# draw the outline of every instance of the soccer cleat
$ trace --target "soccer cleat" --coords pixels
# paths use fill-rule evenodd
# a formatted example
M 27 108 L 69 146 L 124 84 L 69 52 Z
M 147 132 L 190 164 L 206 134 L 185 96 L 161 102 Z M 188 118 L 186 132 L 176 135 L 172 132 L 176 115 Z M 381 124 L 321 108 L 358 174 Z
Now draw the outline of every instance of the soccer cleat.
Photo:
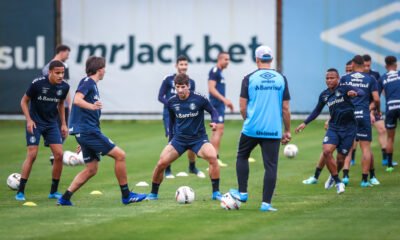
M 278 209 L 272 207 L 272 205 L 265 202 L 262 202 L 260 209 L 260 211 L 265 212 L 273 211 L 277 211 Z
M 222 195 L 219 191 L 216 191 L 212 193 L 212 200 L 216 200 L 221 201 Z
M 217 159 L 218 163 L 219 166 L 222 167 L 226 167 L 229 166 L 225 163 L 221 161 L 223 160 Z
M 392 167 L 387 167 L 385 171 L 387 172 L 391 172 L 395 169 Z
M 200 178 L 204 178 L 206 177 L 204 173 L 196 168 L 192 169 L 189 169 L 189 173 L 191 173 L 195 174 Z
M 122 198 L 122 203 L 126 205 L 132 203 L 139 202 L 143 200 L 148 196 L 145 194 L 130 192 L 129 195 L 130 196 L 126 198 Z
M 165 178 L 169 179 L 173 179 L 176 177 L 172 174 L 173 173 L 169 171 L 168 173 L 166 170 L 165 174 Z
M 158 200 L 158 194 L 152 193 L 150 193 L 146 196 L 146 200 Z
M 248 193 L 241 193 L 236 189 L 230 189 L 229 193 L 230 193 L 232 197 L 242 202 L 246 202 L 248 198 Z
M 379 185 L 380 183 L 376 177 L 372 177 L 374 178 L 371 178 L 369 182 L 371 183 L 369 184 L 375 185 Z
M 72 202 L 69 200 L 65 200 L 65 199 L 61 197 L 61 199 L 60 197 L 57 201 L 57 205 L 60 206 L 73 206 Z
M 364 188 L 367 187 L 373 187 L 373 186 L 370 182 L 366 181 L 367 182 L 363 181 L 362 181 L 360 185 L 360 186 Z
M 336 186 L 337 194 L 341 194 L 341 193 L 345 192 L 345 184 L 342 182 L 338 183 L 334 186 Z
M 325 183 L 325 189 L 329 189 L 333 187 L 335 183 L 334 180 L 330 174 L 329 176 Z
M 351 159 L 350 164 L 351 166 L 355 165 L 355 159 Z
M 312 184 L 316 184 L 318 182 L 318 178 L 317 180 L 314 176 L 312 176 L 307 179 L 302 181 L 302 183 L 307 185 Z
M 342 179 L 342 183 L 347 186 L 349 182 L 349 177 L 345 177 Z
M 62 197 L 62 194 L 58 192 L 53 192 L 55 193 L 50 193 L 48 196 L 49 199 L 58 199 Z
M 19 201 L 25 201 L 26 200 L 23 192 L 18 192 L 15 197 L 16 200 Z

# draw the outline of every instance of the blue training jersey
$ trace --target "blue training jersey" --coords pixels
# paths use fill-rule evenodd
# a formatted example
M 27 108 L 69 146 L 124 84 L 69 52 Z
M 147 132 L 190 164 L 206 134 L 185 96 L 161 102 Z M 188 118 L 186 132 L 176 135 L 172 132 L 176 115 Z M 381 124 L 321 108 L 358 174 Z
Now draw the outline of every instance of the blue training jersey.
M 280 139 L 282 136 L 282 107 L 283 101 L 290 100 L 290 95 L 286 78 L 283 75 L 276 71 L 271 69 L 259 69 L 243 78 L 240 97 L 247 99 L 247 115 L 243 125 L 242 133 L 250 137 Z
M 216 90 L 223 96 L 225 96 L 225 81 L 224 77 L 222 73 L 222 69 L 220 69 L 216 66 L 209 71 L 209 81 L 215 81 L 216 83 Z M 210 94 L 209 93 L 209 98 L 211 103 L 213 106 L 224 105 L 221 101 Z
M 33 80 L 25 94 L 30 98 L 30 103 L 29 112 L 32 119 L 36 124 L 46 125 L 48 124 L 57 123 L 58 109 L 58 103 L 66 98 L 70 87 L 64 80 L 59 84 L 51 84 L 48 76 L 43 76 Z
M 377 82 L 377 86 L 379 95 L 381 95 L 381 93 L 383 89 L 383 88 L 382 84 L 380 80 L 381 76 L 380 76 L 379 72 L 375 71 L 371 69 L 369 69 L 371 70 L 367 73 L 371 76 L 375 78 Z
M 355 111 L 356 111 L 361 115 L 369 115 L 369 109 L 370 99 L 373 91 L 378 91 L 377 82 L 375 78 L 370 75 L 366 73 L 360 72 L 352 72 L 341 77 L 340 81 L 340 85 L 348 85 L 352 86 L 356 88 L 360 88 L 365 94 L 359 97 L 353 98 L 352 101 L 355 107 Z
M 211 122 L 217 122 L 218 116 L 217 112 L 210 103 L 208 99 L 204 96 L 199 93 L 190 91 L 189 98 L 182 100 L 176 95 L 173 96 L 168 100 L 167 105 L 169 112 L 170 121 L 169 126 L 170 133 L 170 141 L 173 137 L 177 139 L 185 141 L 186 140 L 195 140 L 207 134 L 204 125 L 204 110 L 211 114 Z
M 386 73 L 381 77 L 381 80 L 383 88 L 383 89 L 385 93 L 386 105 L 386 111 L 397 109 L 400 109 L 400 71 L 390 71 Z
M 82 132 L 91 132 L 100 131 L 100 123 L 101 109 L 93 110 L 85 109 L 73 104 L 72 106 L 70 119 L 69 124 L 69 133 L 72 135 L 78 134 Z M 84 77 L 80 82 L 76 91 L 82 93 L 84 96 L 84 100 L 89 103 L 93 104 L 97 101 L 100 101 L 100 97 L 96 82 L 92 79 L 88 77 Z
M 167 108 L 167 103 L 169 98 L 176 94 L 176 91 L 174 83 L 174 79 L 176 75 L 177 74 L 173 74 L 165 77 L 159 90 L 158 98 L 159 102 L 163 103 L 164 104 L 164 108 Z M 195 91 L 195 81 L 191 79 L 189 79 L 190 90 L 193 91 Z
M 329 108 L 330 117 L 329 124 L 329 129 L 337 129 L 346 128 L 350 126 L 355 126 L 356 122 L 354 112 L 355 109 L 351 98 L 347 95 L 349 91 L 353 90 L 357 92 L 357 97 L 363 96 L 364 92 L 360 89 L 348 85 L 337 86 L 334 90 L 327 89 L 322 92 L 319 97 L 318 102 L 312 113 L 308 116 L 304 123 L 307 124 L 314 120 L 321 112 L 326 104 Z

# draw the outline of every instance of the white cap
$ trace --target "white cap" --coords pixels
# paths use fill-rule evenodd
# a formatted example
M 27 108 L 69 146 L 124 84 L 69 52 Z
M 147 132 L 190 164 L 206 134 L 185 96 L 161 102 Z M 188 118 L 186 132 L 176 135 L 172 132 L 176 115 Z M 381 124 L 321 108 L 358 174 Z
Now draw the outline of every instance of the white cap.
M 272 51 L 270 47 L 263 45 L 261 46 L 259 46 L 255 51 L 255 57 L 260 59 L 264 61 L 268 61 L 273 59 Z

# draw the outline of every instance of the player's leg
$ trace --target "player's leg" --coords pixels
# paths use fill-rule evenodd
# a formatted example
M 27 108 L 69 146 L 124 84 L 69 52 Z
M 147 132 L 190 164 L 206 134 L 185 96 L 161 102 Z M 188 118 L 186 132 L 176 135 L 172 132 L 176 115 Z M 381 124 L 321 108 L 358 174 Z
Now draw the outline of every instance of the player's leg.
M 393 153 L 395 136 L 396 128 L 389 128 L 391 129 L 387 129 L 387 145 L 386 149 L 388 157 L 388 161 L 386 170 L 387 172 L 391 172 L 394 170 L 393 165 Z
M 209 162 L 209 175 L 211 180 L 212 186 L 212 199 L 215 200 L 220 200 L 221 196 L 222 196 L 219 189 L 220 173 L 220 168 L 217 161 L 217 153 L 215 149 L 212 144 L 207 141 L 206 142 L 202 141 L 207 139 L 203 139 L 200 141 L 192 147 L 193 152 L 197 152 L 197 155 Z
M 126 160 L 126 155 L 124 151 L 120 148 L 116 145 L 112 150 L 107 153 L 107 155 L 115 159 L 115 175 L 118 181 L 120 187 L 122 198 L 122 202 L 123 204 L 127 204 L 137 202 L 139 202 L 146 198 L 146 194 L 140 194 L 133 192 L 132 193 L 129 189 L 127 177 Z
M 224 104 L 220 104 L 222 105 L 214 106 L 216 110 L 218 113 L 218 118 L 216 130 L 212 132 L 211 140 L 210 141 L 211 143 L 214 147 L 217 153 L 217 157 L 219 166 L 221 167 L 225 167 L 228 165 L 221 160 L 219 155 L 220 147 L 221 142 L 224 131 L 224 122 L 225 110 L 225 106 Z
M 188 150 L 187 152 L 187 156 L 189 161 L 189 169 L 188 167 L 189 173 L 197 174 L 196 175 L 201 178 L 205 178 L 205 174 L 196 167 L 196 155 L 192 150 Z
M 179 143 L 172 139 L 171 143 L 166 146 L 161 153 L 160 158 L 153 172 L 152 179 L 152 187 L 151 192 L 147 197 L 148 200 L 154 200 L 158 199 L 158 195 L 159 187 L 163 180 L 163 175 L 164 171 L 166 168 L 168 166 L 180 156 L 186 149 L 183 147 L 179 147 Z
M 167 109 L 165 108 L 164 107 L 163 114 L 163 123 L 165 132 L 165 136 L 167 137 L 168 140 L 169 132 L 169 113 Z M 175 177 L 172 172 L 171 165 L 168 165 L 165 170 L 165 178 L 170 179 L 176 178 Z
M 58 186 L 61 176 L 63 167 L 63 163 L 62 159 L 63 157 L 63 153 L 62 144 L 49 144 L 53 157 L 54 155 L 54 160 L 52 170 L 52 182 L 49 196 L 47 197 L 53 199 L 57 199 L 61 197 L 61 193 L 58 192 Z
M 272 197 L 275 189 L 277 176 L 277 172 L 279 153 L 280 143 L 280 139 L 261 139 L 260 144 L 262 153 L 264 168 L 264 177 L 263 188 L 262 203 L 260 209 L 262 211 L 274 211 L 278 210 L 271 206 Z
M 33 164 L 36 159 L 38 152 L 38 146 L 40 142 L 40 138 L 42 130 L 39 125 L 35 128 L 33 128 L 33 133 L 29 133 L 26 128 L 26 132 L 27 154 L 25 159 L 22 165 L 21 174 L 20 184 L 16 194 L 15 199 L 19 201 L 24 201 L 25 199 L 25 187 L 31 172 Z
M 337 158 L 340 161 L 344 159 L 344 155 L 343 157 L 339 156 L 341 155 L 341 153 L 338 148 L 338 155 L 336 159 L 334 159 L 333 154 L 337 147 L 341 142 L 341 137 L 340 132 L 331 130 L 332 129 L 328 129 L 323 143 L 323 153 L 326 165 L 330 173 L 330 179 L 333 179 L 332 183 L 330 182 L 329 181 L 329 186 L 325 186 L 325 188 L 331 188 L 331 185 L 336 184 L 337 193 L 339 194 L 344 192 L 344 185 L 341 181 L 338 175 L 338 173 Z M 349 147 L 350 149 L 351 143 L 351 142 L 350 142 Z M 347 152 L 349 150 L 346 150 L 346 154 Z
M 367 140 L 361 140 L 359 141 L 362 154 L 362 160 L 361 164 L 362 168 L 362 179 L 361 186 L 364 187 L 372 186 L 368 181 L 368 176 L 371 164 L 371 155 L 372 157 L 371 148 L 371 142 Z
M 238 189 L 231 189 L 230 191 L 231 195 L 242 202 L 246 202 L 248 198 L 248 190 L 247 192 L 249 173 L 249 164 L 248 159 L 252 151 L 258 144 L 258 139 L 252 138 L 247 136 L 242 133 L 239 140 L 237 156 L 236 161 L 236 170 L 238 186 Z
M 316 184 L 318 182 L 318 178 L 319 178 L 321 172 L 325 165 L 325 161 L 323 153 L 322 154 L 321 152 L 320 157 L 315 170 L 314 175 L 310 177 L 307 179 L 303 180 L 303 184 Z
M 381 148 L 382 156 L 382 165 L 387 165 L 387 154 L 386 150 L 387 142 L 387 134 L 383 119 L 378 119 L 380 120 L 375 121 L 374 125 L 377 131 L 378 135 L 378 140 L 380 144 Z
M 348 154 L 345 159 L 343 167 L 343 177 L 342 182 L 347 185 L 349 181 L 350 176 L 349 175 L 349 171 L 351 164 L 352 156 L 353 158 L 352 154 Z M 358 141 L 354 140 L 353 143 L 352 147 L 350 151 L 351 152 L 355 152 L 357 147 Z

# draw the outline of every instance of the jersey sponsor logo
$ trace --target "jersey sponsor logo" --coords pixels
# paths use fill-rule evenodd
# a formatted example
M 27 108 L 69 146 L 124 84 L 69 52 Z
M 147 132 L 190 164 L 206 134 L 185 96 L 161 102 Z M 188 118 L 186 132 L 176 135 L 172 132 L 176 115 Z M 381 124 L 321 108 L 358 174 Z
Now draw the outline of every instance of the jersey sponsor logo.
M 183 114 L 181 113 L 177 113 L 176 116 L 178 118 L 182 118 L 180 119 L 185 118 L 190 118 L 195 117 L 199 115 L 199 111 L 197 111 L 193 113 L 193 112 Z
M 270 86 L 260 85 L 256 85 L 255 89 L 256 91 L 260 90 L 262 91 L 267 90 L 271 90 L 280 91 L 282 88 L 282 86 L 275 86 L 277 85 Z
M 49 98 L 45 96 L 40 96 L 42 95 L 38 96 L 37 100 L 41 101 L 52 102 L 58 103 L 60 100 L 61 99 L 53 98 Z
M 328 107 L 331 107 L 333 105 L 344 102 L 344 98 L 342 95 L 342 97 L 329 102 L 327 102 Z
M 256 133 L 256 135 L 267 136 L 278 136 L 278 131 L 271 132 L 267 131 L 263 131 L 257 130 Z
M 351 82 L 345 82 L 344 85 L 348 85 L 359 88 L 367 88 L 369 87 L 369 83 L 354 83 L 353 81 Z
M 387 78 L 383 80 L 383 85 L 387 85 L 386 84 L 391 82 L 400 80 L 400 77 L 398 76 L 398 72 L 394 72 L 396 73 L 388 74 Z
M 335 46 L 355 54 L 365 53 L 369 53 L 374 61 L 383 66 L 385 66 L 385 53 L 381 49 L 391 52 L 393 55 L 399 53 L 399 43 L 389 37 L 392 34 L 400 30 L 399 20 L 395 16 L 400 13 L 400 2 L 395 2 L 383 6 L 370 12 L 364 14 L 325 31 L 320 34 L 320 38 L 324 41 Z M 358 38 L 350 38 L 356 34 Z
M 365 76 L 362 74 L 358 72 L 355 73 L 350 75 L 353 79 L 354 77 L 354 81 L 355 79 L 356 81 L 360 79 L 360 78 L 364 78 Z

